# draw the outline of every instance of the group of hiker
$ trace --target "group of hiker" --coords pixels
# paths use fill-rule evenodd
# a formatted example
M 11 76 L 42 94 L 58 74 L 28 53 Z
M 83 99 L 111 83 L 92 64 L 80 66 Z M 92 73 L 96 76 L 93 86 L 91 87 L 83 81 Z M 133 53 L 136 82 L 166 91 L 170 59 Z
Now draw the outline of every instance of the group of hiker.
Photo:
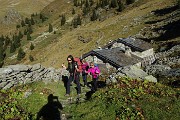
M 91 63 L 86 62 L 85 59 L 80 59 L 75 57 L 75 58 L 71 55 L 70 54 L 67 58 L 68 65 L 67 67 L 63 64 L 62 63 L 62 68 L 63 68 L 70 72 L 68 73 L 70 74 L 66 82 L 67 83 L 65 87 L 66 87 L 66 92 L 65 96 L 70 96 L 70 87 L 73 81 L 74 81 L 74 82 L 77 86 L 77 94 L 79 95 L 81 94 L 81 90 L 80 77 L 82 76 L 83 81 L 84 85 L 82 86 L 88 86 L 87 77 L 88 74 L 90 74 L 92 78 L 92 83 L 91 88 L 92 92 L 95 92 L 97 89 L 97 83 L 100 72 L 100 70 L 97 66 L 96 67 L 94 62 L 89 62 Z

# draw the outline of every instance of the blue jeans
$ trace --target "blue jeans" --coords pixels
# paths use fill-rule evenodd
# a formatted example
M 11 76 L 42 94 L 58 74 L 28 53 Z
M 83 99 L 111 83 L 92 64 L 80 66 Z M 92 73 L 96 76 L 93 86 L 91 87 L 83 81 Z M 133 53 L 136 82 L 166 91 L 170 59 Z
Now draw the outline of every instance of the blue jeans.
M 86 85 L 87 87 L 87 74 L 83 74 L 82 77 L 83 78 L 84 86 Z

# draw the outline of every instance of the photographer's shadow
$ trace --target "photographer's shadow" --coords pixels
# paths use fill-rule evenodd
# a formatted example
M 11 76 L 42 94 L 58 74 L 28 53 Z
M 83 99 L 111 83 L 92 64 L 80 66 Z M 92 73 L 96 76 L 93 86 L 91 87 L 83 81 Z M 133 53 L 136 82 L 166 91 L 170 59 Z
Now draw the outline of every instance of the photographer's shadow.
M 48 103 L 42 107 L 38 113 L 37 114 L 37 119 L 35 120 L 61 120 L 61 112 L 62 111 L 59 111 L 63 109 L 62 105 L 59 101 L 57 96 L 53 96 L 53 94 L 50 94 L 48 97 Z

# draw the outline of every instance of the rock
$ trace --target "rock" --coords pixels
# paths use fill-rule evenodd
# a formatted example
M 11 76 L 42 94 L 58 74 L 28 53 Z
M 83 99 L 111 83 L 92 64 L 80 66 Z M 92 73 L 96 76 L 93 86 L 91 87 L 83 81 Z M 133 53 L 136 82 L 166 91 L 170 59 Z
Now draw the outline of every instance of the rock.
M 127 66 L 129 67 L 125 67 L 120 70 L 121 73 L 124 74 L 129 77 L 132 78 L 143 80 L 145 77 L 146 76 L 148 75 L 146 72 L 139 68 L 135 66 Z
M 149 75 L 144 78 L 144 79 L 149 81 L 152 82 L 157 82 L 157 78 L 156 78 L 151 75 Z
M 0 75 L 7 74 L 9 74 L 13 72 L 14 71 L 10 68 L 0 68 Z
M 39 63 L 34 65 L 33 64 L 31 71 L 35 71 L 40 69 L 41 68 L 41 64 Z
M 22 72 L 30 70 L 28 69 L 30 68 L 26 65 L 11 65 L 6 67 L 9 68 L 16 72 Z

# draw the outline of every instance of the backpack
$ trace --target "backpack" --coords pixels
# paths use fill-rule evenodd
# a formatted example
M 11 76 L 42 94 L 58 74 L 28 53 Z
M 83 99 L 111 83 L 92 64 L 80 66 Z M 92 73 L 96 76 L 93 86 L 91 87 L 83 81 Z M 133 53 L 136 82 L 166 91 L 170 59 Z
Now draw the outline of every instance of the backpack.
M 79 70 L 78 72 L 82 72 L 82 64 L 80 60 L 80 58 L 76 57 L 74 57 L 74 61 L 77 65 Z

